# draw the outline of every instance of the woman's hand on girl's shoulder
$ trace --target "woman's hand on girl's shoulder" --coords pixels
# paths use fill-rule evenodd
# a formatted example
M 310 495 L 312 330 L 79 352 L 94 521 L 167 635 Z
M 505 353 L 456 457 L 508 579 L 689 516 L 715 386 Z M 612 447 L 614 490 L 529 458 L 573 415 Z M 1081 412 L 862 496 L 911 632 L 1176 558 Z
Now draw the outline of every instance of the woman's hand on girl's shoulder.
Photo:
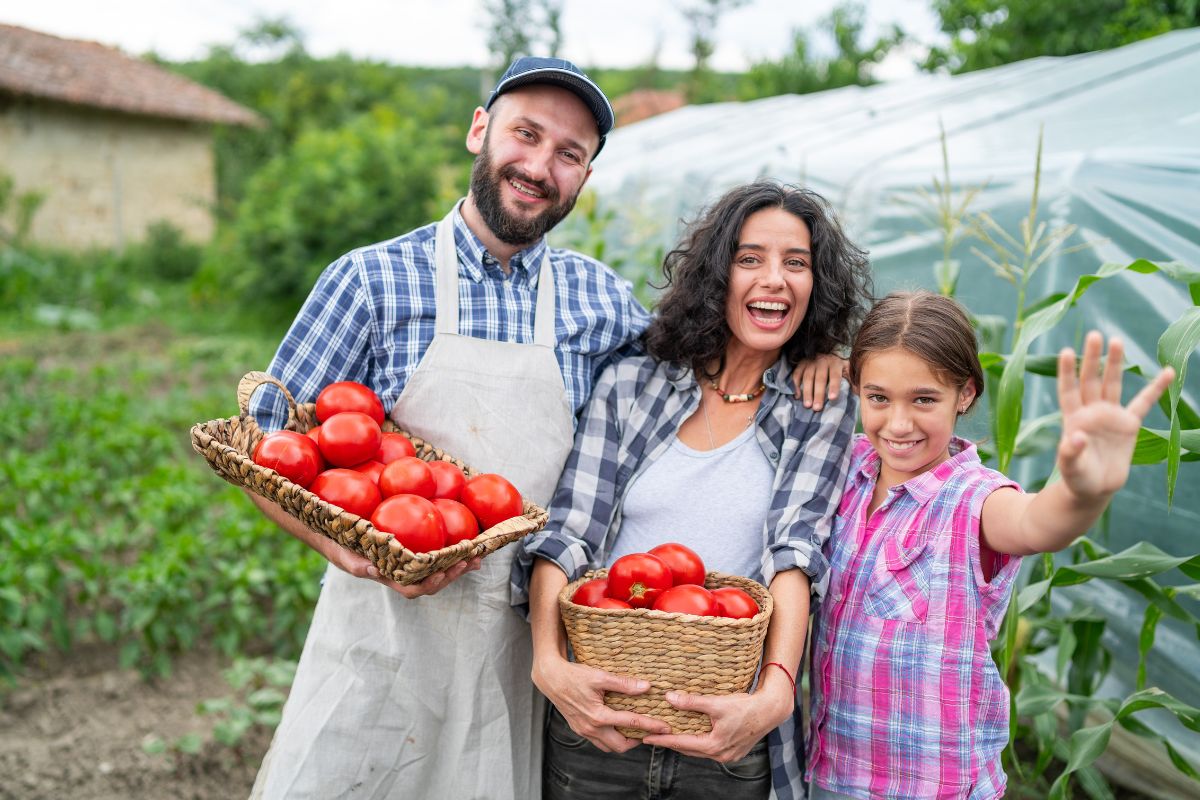
M 838 398 L 842 377 L 848 377 L 848 361 L 833 354 L 820 354 L 815 357 L 798 362 L 792 372 L 793 382 L 796 388 L 795 397 L 802 400 L 804 406 L 817 411 L 822 410 L 826 402 Z

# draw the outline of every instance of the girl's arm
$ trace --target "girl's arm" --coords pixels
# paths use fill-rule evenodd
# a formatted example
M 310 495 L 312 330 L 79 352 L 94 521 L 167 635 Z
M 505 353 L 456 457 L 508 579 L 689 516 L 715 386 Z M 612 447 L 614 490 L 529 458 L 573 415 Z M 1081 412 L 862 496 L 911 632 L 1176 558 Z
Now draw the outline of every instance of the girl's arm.
M 790 569 L 776 574 L 770 585 L 774 608 L 768 628 L 758 685 L 752 694 L 741 693 L 714 697 L 670 691 L 665 698 L 677 708 L 708 713 L 712 719 L 713 729 L 704 735 L 650 735 L 643 739 L 645 744 L 670 748 L 689 756 L 713 759 L 725 763 L 744 757 L 755 744 L 792 714 L 795 701 L 793 681 L 798 678 L 798 669 L 803 654 L 808 624 L 810 586 L 808 577 L 801 569 Z M 773 662 L 786 668 L 787 674 L 777 666 L 767 666 Z
M 993 492 L 983 503 L 980 534 L 984 544 L 995 552 L 1018 555 L 1061 550 L 1089 529 L 1100 516 L 1114 493 L 1126 483 L 1139 429 L 1148 412 L 1174 378 L 1174 370 L 1168 366 L 1123 407 L 1121 401 L 1123 342 L 1112 338 L 1102 376 L 1100 366 L 1103 337 L 1094 330 L 1086 337 L 1079 377 L 1075 373 L 1075 352 L 1066 348 L 1059 354 L 1058 391 L 1063 430 L 1056 462 L 1062 479 L 1033 495 L 1003 489 Z

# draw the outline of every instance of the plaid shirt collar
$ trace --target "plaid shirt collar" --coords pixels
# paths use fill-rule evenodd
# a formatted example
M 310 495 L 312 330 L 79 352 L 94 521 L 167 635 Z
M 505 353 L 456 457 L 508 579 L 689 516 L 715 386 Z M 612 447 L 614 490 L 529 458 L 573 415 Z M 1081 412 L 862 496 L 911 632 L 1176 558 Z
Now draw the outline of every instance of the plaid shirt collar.
M 529 247 L 516 253 L 509 261 L 510 276 L 505 276 L 498 260 L 488 252 L 482 242 L 468 226 L 461 213 L 462 200 L 456 205 L 453 214 L 456 247 L 461 270 L 478 284 L 484 280 L 486 273 L 492 273 L 491 277 L 503 280 L 507 277 L 519 278 L 532 286 L 536 287 L 540 271 L 541 261 L 548 248 L 547 241 L 544 236 Z
M 949 445 L 951 457 L 934 468 L 895 487 L 904 490 L 919 506 L 925 506 L 938 494 L 943 486 L 962 465 L 978 461 L 975 444 L 958 436 L 952 436 Z M 863 460 L 853 480 L 856 485 L 872 484 L 877 480 L 880 470 L 881 457 L 873 448 Z

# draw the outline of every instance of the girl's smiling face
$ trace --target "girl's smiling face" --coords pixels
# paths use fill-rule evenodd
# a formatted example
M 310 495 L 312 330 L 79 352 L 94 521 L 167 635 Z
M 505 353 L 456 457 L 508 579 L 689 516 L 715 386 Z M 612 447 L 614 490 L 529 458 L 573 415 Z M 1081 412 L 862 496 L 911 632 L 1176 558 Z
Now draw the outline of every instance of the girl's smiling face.
M 910 351 L 898 347 L 870 354 L 862 364 L 858 388 L 864 432 L 881 458 L 880 482 L 888 487 L 898 485 L 931 469 L 949 458 L 949 446 L 957 416 L 971 404 L 976 392 L 970 380 L 961 389 L 933 371 L 928 363 Z

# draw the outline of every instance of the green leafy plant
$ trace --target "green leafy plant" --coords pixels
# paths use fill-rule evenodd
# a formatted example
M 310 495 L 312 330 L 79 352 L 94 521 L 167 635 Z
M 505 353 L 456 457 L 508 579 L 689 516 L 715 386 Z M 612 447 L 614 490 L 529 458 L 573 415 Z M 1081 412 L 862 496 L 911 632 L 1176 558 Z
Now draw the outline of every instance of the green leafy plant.
M 234 693 L 220 698 L 206 699 L 197 705 L 197 714 L 202 718 L 211 718 L 213 724 L 204 732 L 194 731 L 169 739 L 157 734 L 148 735 L 142 742 L 142 750 L 150 755 L 171 754 L 178 760 L 187 755 L 196 755 L 211 744 L 229 748 L 242 758 L 250 757 L 243 747 L 246 736 L 255 730 L 273 731 L 280 721 L 283 705 L 295 674 L 296 661 L 285 659 L 251 658 L 238 658 L 221 674 Z
M 1006 757 L 1016 774 L 1026 780 L 1042 780 L 1054 764 L 1048 797 L 1067 798 L 1073 781 L 1094 799 L 1113 796 L 1093 763 L 1106 749 L 1115 726 L 1161 743 L 1177 770 L 1197 781 L 1200 775 L 1172 740 L 1160 735 L 1136 716 L 1149 708 L 1170 713 L 1187 729 L 1200 732 L 1200 710 L 1145 683 L 1159 621 L 1166 616 L 1193 628 L 1200 640 L 1200 620 L 1180 599 L 1200 599 L 1200 584 L 1164 585 L 1158 579 L 1200 579 L 1200 555 L 1172 556 L 1143 541 L 1115 554 L 1085 536 L 1057 558 L 1045 553 L 1026 572 L 993 649 L 996 662 L 1013 691 L 1012 738 Z M 1087 244 L 1069 244 L 1074 225 L 1051 226 L 1038 220 L 1042 143 L 1039 137 L 1031 204 L 1016 236 L 1006 232 L 988 213 L 967 214 L 973 190 L 964 191 L 958 204 L 951 201 L 948 149 L 943 131 L 943 176 L 924 197 L 943 240 L 943 262 L 933 270 L 940 289 L 953 295 L 959 269 L 949 256 L 965 230 L 991 251 L 972 246 L 971 252 L 998 277 L 1016 287 L 1016 304 L 1010 323 L 1002 317 L 975 317 L 984 346 L 979 360 L 997 389 L 990 394 L 989 417 L 993 437 L 986 452 L 1006 472 L 1019 460 L 1049 452 L 1057 445 L 1058 413 L 1025 420 L 1026 374 L 1053 378 L 1058 367 L 1054 357 L 1029 354 L 1037 341 L 1057 326 L 1095 283 L 1117 275 L 1162 275 L 1187 286 L 1194 305 L 1164 331 L 1158 343 L 1158 361 L 1175 369 L 1177 377 L 1159 404 L 1171 425 L 1166 431 L 1143 427 L 1133 459 L 1134 464 L 1167 464 L 1167 505 L 1173 500 L 1181 462 L 1200 459 L 1200 418 L 1181 397 L 1188 361 L 1200 343 L 1200 272 L 1181 264 L 1137 260 L 1128 264 L 1107 263 L 1077 279 L 1070 290 L 1032 299 L 1028 296 L 1036 270 L 1049 260 L 1087 248 Z M 1065 612 L 1051 602 L 1052 588 L 1078 585 L 1093 580 L 1113 582 L 1144 598 L 1135 691 L 1123 698 L 1100 696 L 1100 687 L 1114 657 L 1104 641 L 1108 618 L 1076 600 Z M 1055 651 L 1055 675 L 1045 675 L 1037 657 Z M 1029 742 L 1034 763 L 1023 763 L 1017 756 L 1017 741 Z M 1062 713 L 1073 733 L 1067 741 L 1060 734 Z M 1138 376 L 1146 373 L 1139 364 L 1126 369 Z M 1032 482 L 1037 486 L 1054 478 L 1051 474 Z

